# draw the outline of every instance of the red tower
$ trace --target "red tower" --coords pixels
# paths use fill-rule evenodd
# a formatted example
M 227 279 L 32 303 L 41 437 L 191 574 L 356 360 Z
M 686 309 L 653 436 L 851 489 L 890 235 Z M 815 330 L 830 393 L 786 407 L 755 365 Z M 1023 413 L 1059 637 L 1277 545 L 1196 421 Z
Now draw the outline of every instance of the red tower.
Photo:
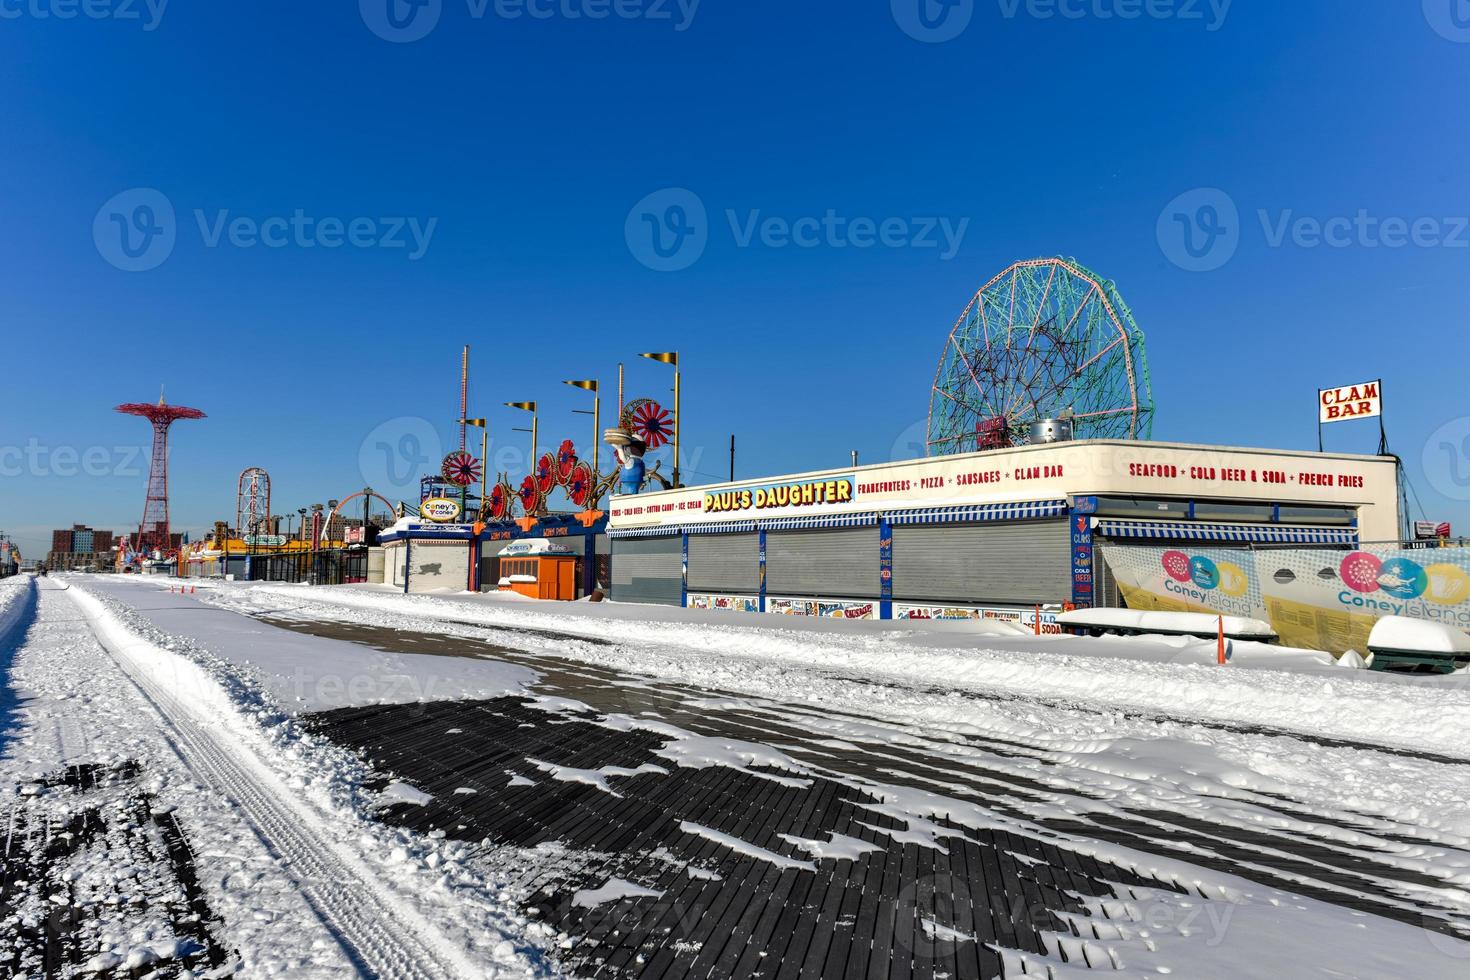
M 115 410 L 120 413 L 140 416 L 148 419 L 153 425 L 153 443 L 147 495 L 142 519 L 135 543 L 135 550 L 145 554 L 155 549 L 168 553 L 171 547 L 168 501 L 168 431 L 173 422 L 182 419 L 202 419 L 206 413 L 194 408 L 166 405 L 161 394 L 157 404 L 131 403 L 118 406 Z

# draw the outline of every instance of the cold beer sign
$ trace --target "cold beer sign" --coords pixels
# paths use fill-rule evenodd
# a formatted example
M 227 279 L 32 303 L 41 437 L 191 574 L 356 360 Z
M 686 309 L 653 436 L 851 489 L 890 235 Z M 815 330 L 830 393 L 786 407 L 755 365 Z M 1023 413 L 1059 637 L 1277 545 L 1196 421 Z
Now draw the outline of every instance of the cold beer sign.
M 1381 380 L 1369 383 L 1319 390 L 1319 424 L 1382 416 L 1382 401 Z

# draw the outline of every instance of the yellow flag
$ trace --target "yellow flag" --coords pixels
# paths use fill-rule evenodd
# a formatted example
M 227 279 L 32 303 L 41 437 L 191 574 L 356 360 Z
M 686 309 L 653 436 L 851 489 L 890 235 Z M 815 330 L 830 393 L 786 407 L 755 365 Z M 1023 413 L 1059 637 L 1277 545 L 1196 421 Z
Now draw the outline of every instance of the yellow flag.
M 653 353 L 642 353 L 640 356 L 663 363 L 678 366 L 678 352 L 655 352 Z
M 596 380 L 570 380 L 564 382 L 564 384 L 594 392 L 599 392 L 599 382 Z
M 515 408 L 531 412 L 537 411 L 537 403 L 533 401 L 529 402 L 513 402 L 503 403 L 508 407 Z

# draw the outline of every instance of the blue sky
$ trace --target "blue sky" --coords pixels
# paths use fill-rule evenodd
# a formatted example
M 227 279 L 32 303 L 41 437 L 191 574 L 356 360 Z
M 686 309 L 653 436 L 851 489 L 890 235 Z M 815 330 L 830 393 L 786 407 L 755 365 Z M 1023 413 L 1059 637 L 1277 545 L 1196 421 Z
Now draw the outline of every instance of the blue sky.
M 558 382 L 598 376 L 611 392 L 619 360 L 629 362 L 629 395 L 667 396 L 669 369 L 635 358 L 638 350 L 679 349 L 684 357 L 686 470 L 694 480 L 721 477 L 730 433 L 739 436 L 738 472 L 747 477 L 908 454 L 945 337 L 972 290 L 1016 258 L 1067 254 L 1115 281 L 1147 335 L 1160 439 L 1314 449 L 1316 387 L 1384 377 L 1390 435 L 1430 516 L 1470 524 L 1470 417 L 1464 393 L 1470 167 L 1463 113 L 1470 35 L 1451 0 L 1385 4 L 1095 0 L 923 0 L 846 4 L 648 0 L 432 0 L 417 12 L 395 0 L 408 41 L 386 20 L 387 1 L 226 5 L 93 0 L 90 15 L 64 0 L 3 0 L 0 19 L 5 230 L 0 246 L 8 408 L 0 416 L 0 524 L 35 556 L 55 525 L 135 526 L 143 504 L 146 425 L 110 412 L 116 403 L 167 396 L 211 416 L 177 428 L 171 477 L 176 529 L 233 515 L 235 476 L 249 464 L 271 470 L 279 512 L 346 494 L 376 476 L 375 447 L 432 424 L 420 446 L 454 443 L 460 345 L 472 344 L 472 414 L 489 414 L 500 448 L 525 444 L 507 400 L 541 401 L 543 442 L 590 435 L 586 396 Z M 689 190 L 708 213 L 702 252 L 686 267 L 668 272 L 626 226 L 637 202 L 672 187 Z M 829 213 L 906 229 L 892 245 L 741 243 L 750 220 L 820 218 Z M 1198 218 L 1202 202 L 1239 214 L 1200 260 L 1167 233 L 1170 202 Z M 129 258 L 109 218 L 163 201 L 140 229 L 169 231 Z M 1372 423 L 1330 429 L 1329 449 L 1372 451 Z M 965 230 L 952 246 L 918 247 L 911 240 L 930 218 Z M 1331 221 L 1333 245 L 1315 240 L 1311 222 Z

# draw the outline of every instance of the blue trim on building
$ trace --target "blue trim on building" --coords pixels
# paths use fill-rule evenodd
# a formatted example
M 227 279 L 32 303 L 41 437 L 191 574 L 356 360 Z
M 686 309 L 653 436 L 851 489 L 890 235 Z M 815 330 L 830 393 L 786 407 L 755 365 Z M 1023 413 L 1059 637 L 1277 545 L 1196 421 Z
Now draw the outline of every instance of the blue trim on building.
M 689 534 L 685 533 L 681 537 L 681 590 L 680 607 L 688 607 L 689 551 Z
M 1356 525 L 1345 527 L 1304 527 L 1276 525 L 1222 524 L 1100 519 L 1097 523 L 1097 531 L 1110 538 L 1125 539 L 1166 539 L 1175 538 L 1184 540 L 1279 544 L 1315 544 L 1357 546 L 1359 538 Z

